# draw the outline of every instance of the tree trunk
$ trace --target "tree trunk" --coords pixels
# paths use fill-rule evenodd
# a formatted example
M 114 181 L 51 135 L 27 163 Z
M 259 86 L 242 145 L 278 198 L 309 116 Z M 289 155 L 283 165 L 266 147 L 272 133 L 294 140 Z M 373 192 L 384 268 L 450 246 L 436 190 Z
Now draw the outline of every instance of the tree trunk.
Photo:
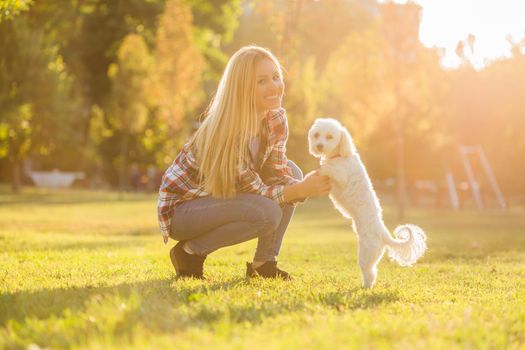
M 19 193 L 20 191 L 21 186 L 20 171 L 20 159 L 17 157 L 13 157 L 13 163 L 12 161 L 13 166 L 12 171 L 12 189 L 14 193 Z
M 91 111 L 92 105 L 90 99 L 87 99 L 84 103 L 81 109 L 81 115 L 83 119 L 82 124 L 81 140 L 80 141 L 81 149 L 86 149 L 91 146 L 89 145 L 90 141 L 90 135 L 91 115 Z M 85 171 L 87 167 L 88 160 L 83 151 L 80 158 L 80 170 Z
M 119 177 L 119 198 L 122 199 L 122 194 L 128 187 L 127 165 L 128 159 L 128 151 L 129 135 L 127 132 L 123 132 L 121 143 L 121 159 L 122 159 Z
M 405 144 L 404 135 L 404 123 L 400 120 L 401 124 L 399 127 L 397 138 L 397 191 L 398 213 L 398 219 L 403 220 L 404 218 L 406 202 L 406 192 L 405 169 L 405 165 L 404 142 Z M 403 117 L 399 118 L 403 120 Z
M 397 164 L 397 179 L 396 183 L 397 191 L 397 198 L 398 216 L 399 220 L 403 220 L 405 215 L 406 195 L 405 166 L 405 113 L 400 89 L 400 81 L 401 77 L 400 66 L 398 63 L 395 69 L 395 92 L 397 109 L 396 107 L 397 118 L 395 118 L 397 126 L 396 129 L 396 142 Z

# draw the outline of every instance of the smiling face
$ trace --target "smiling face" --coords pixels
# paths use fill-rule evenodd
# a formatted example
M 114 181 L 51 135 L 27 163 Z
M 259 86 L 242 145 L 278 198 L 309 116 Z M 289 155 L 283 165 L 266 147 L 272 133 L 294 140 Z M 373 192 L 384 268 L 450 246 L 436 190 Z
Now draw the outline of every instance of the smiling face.
M 256 105 L 257 111 L 261 113 L 273 109 L 281 108 L 282 99 L 284 91 L 284 83 L 280 72 L 278 68 L 271 59 L 266 58 L 261 60 L 257 66 L 256 75 L 256 82 L 255 93 Z
M 342 136 L 341 133 L 341 127 L 336 124 L 333 120 L 327 119 L 317 119 L 309 131 L 308 137 L 309 143 L 309 150 L 312 155 L 318 158 L 321 157 L 331 157 L 336 155 L 339 151 L 339 144 Z

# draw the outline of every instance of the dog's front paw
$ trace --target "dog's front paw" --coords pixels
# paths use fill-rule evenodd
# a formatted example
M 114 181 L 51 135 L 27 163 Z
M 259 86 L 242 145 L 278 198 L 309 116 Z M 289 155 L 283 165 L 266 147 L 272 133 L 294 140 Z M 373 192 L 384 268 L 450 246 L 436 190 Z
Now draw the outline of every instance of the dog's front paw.
M 333 167 L 327 164 L 324 164 L 320 166 L 319 171 L 319 175 L 324 176 L 333 177 Z
M 338 171 L 337 167 L 329 164 L 324 164 L 320 167 L 319 172 L 319 174 L 323 176 L 328 176 L 330 179 L 332 183 L 337 185 L 342 186 L 344 178 L 340 172 Z

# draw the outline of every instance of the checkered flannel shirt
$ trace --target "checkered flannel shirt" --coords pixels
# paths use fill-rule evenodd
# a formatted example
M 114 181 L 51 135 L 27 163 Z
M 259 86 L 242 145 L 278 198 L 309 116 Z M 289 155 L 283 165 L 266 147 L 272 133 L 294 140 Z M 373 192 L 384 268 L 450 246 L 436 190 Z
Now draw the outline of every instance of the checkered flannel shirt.
M 259 167 L 252 161 L 250 165 L 240 171 L 236 188 L 237 192 L 260 194 L 278 202 L 281 206 L 285 204 L 284 199 L 284 186 L 299 182 L 292 175 L 292 170 L 287 166 L 288 161 L 286 155 L 286 144 L 288 136 L 288 127 L 286 113 L 282 107 L 268 112 L 263 124 L 264 128 L 259 149 Z M 170 167 L 164 173 L 159 191 L 158 204 L 158 220 L 162 235 L 168 236 L 171 228 L 171 223 L 175 207 L 182 202 L 209 195 L 198 181 L 198 164 L 193 153 L 188 144 L 185 144 Z

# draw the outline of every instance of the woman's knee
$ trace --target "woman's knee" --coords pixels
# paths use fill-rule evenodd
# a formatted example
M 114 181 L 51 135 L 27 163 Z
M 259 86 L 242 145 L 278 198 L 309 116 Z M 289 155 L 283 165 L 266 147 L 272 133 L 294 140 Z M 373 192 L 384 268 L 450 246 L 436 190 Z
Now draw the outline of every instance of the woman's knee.
M 250 204 L 254 206 L 252 214 L 256 216 L 255 220 L 257 224 L 263 226 L 263 231 L 275 231 L 279 225 L 281 221 L 282 217 L 282 210 L 278 204 L 278 203 L 271 199 L 263 196 L 258 196 Z
M 288 161 L 288 167 L 291 169 L 293 177 L 298 180 L 302 180 L 304 176 L 302 171 L 293 161 L 289 160 Z
M 181 230 L 176 223 L 178 222 L 174 220 L 172 223 L 170 230 L 169 235 L 170 238 L 176 241 L 187 240 L 189 237 L 186 236 L 185 231 Z

